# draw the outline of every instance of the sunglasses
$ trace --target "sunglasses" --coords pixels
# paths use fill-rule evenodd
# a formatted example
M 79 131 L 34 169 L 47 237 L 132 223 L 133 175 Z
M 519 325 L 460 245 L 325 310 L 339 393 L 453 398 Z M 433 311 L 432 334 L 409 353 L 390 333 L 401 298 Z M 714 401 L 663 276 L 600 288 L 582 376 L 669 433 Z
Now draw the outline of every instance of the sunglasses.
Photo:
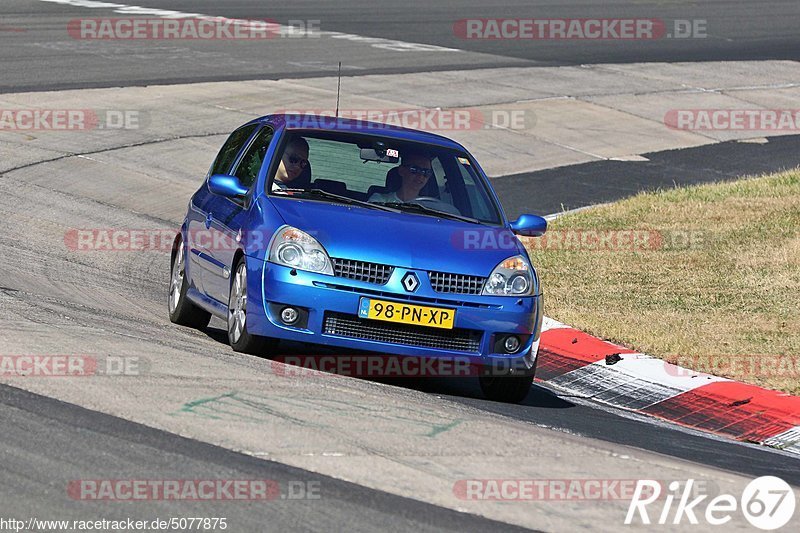
M 419 167 L 412 165 L 402 165 L 405 167 L 413 174 L 418 174 L 423 176 L 429 178 L 433 177 L 434 171 L 430 169 Z
M 288 156 L 288 160 L 290 164 L 294 165 L 298 165 L 302 168 L 306 168 L 308 164 L 308 160 L 297 156 L 292 154 Z

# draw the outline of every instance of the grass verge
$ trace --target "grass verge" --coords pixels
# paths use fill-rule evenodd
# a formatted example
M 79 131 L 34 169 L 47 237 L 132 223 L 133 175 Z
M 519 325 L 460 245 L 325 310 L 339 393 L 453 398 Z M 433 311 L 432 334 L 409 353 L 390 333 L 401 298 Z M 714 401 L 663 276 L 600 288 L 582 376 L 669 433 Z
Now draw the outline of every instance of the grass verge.
M 730 182 L 644 193 L 619 202 L 565 215 L 552 222 L 545 237 L 524 240 L 543 283 L 546 315 L 582 330 L 682 366 L 800 395 L 800 169 L 791 172 Z

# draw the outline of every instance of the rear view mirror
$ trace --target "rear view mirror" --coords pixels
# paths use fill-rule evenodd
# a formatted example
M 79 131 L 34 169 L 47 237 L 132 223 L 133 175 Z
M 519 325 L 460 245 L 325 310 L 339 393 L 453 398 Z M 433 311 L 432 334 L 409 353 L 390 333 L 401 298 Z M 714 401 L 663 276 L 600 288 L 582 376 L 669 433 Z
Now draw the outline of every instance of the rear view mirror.
M 360 158 L 364 161 L 370 161 L 395 164 L 399 163 L 399 152 L 393 149 L 377 150 L 374 148 L 360 148 Z
M 547 220 L 540 216 L 527 214 L 519 215 L 519 218 L 511 223 L 511 229 L 516 235 L 531 237 L 541 236 L 546 232 L 547 226 Z

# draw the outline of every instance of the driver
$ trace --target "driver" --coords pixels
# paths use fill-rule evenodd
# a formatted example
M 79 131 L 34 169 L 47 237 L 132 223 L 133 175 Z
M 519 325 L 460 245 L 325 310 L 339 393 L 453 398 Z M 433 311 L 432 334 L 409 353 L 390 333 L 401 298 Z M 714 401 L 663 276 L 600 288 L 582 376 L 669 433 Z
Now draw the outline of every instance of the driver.
M 285 149 L 274 178 L 272 186 L 272 190 L 284 189 L 293 185 L 292 182 L 299 177 L 308 164 L 309 150 L 308 142 L 302 137 L 297 136 L 290 139 Z
M 376 192 L 369 197 L 368 202 L 384 203 L 404 203 L 409 202 L 420 196 L 420 192 L 426 184 L 434 175 L 431 164 L 431 158 L 423 153 L 415 152 L 411 152 L 403 155 L 401 166 L 398 167 L 398 173 L 402 180 L 400 188 L 396 191 L 383 193 Z

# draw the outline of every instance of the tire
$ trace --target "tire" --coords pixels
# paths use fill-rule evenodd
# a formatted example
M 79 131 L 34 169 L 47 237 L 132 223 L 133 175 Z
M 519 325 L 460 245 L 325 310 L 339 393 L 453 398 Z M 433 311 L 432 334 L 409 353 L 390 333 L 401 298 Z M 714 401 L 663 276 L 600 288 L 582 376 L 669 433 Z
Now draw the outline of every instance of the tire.
M 509 403 L 518 403 L 526 398 L 531 389 L 534 377 L 533 375 L 525 375 L 521 376 L 479 376 L 480 387 L 486 399 L 493 401 Z
M 170 321 L 180 325 L 198 329 L 204 328 L 209 324 L 211 317 L 210 313 L 200 308 L 186 298 L 186 293 L 188 289 L 188 283 L 185 277 L 185 265 L 186 255 L 183 240 L 179 239 L 176 251 L 172 258 L 170 274 L 170 285 L 168 295 L 168 308 Z
M 234 270 L 228 304 L 227 323 L 228 341 L 234 351 L 255 355 L 266 355 L 278 342 L 274 339 L 253 335 L 247 331 L 247 316 L 246 312 L 247 300 L 247 273 L 245 260 L 243 256 L 237 262 Z

